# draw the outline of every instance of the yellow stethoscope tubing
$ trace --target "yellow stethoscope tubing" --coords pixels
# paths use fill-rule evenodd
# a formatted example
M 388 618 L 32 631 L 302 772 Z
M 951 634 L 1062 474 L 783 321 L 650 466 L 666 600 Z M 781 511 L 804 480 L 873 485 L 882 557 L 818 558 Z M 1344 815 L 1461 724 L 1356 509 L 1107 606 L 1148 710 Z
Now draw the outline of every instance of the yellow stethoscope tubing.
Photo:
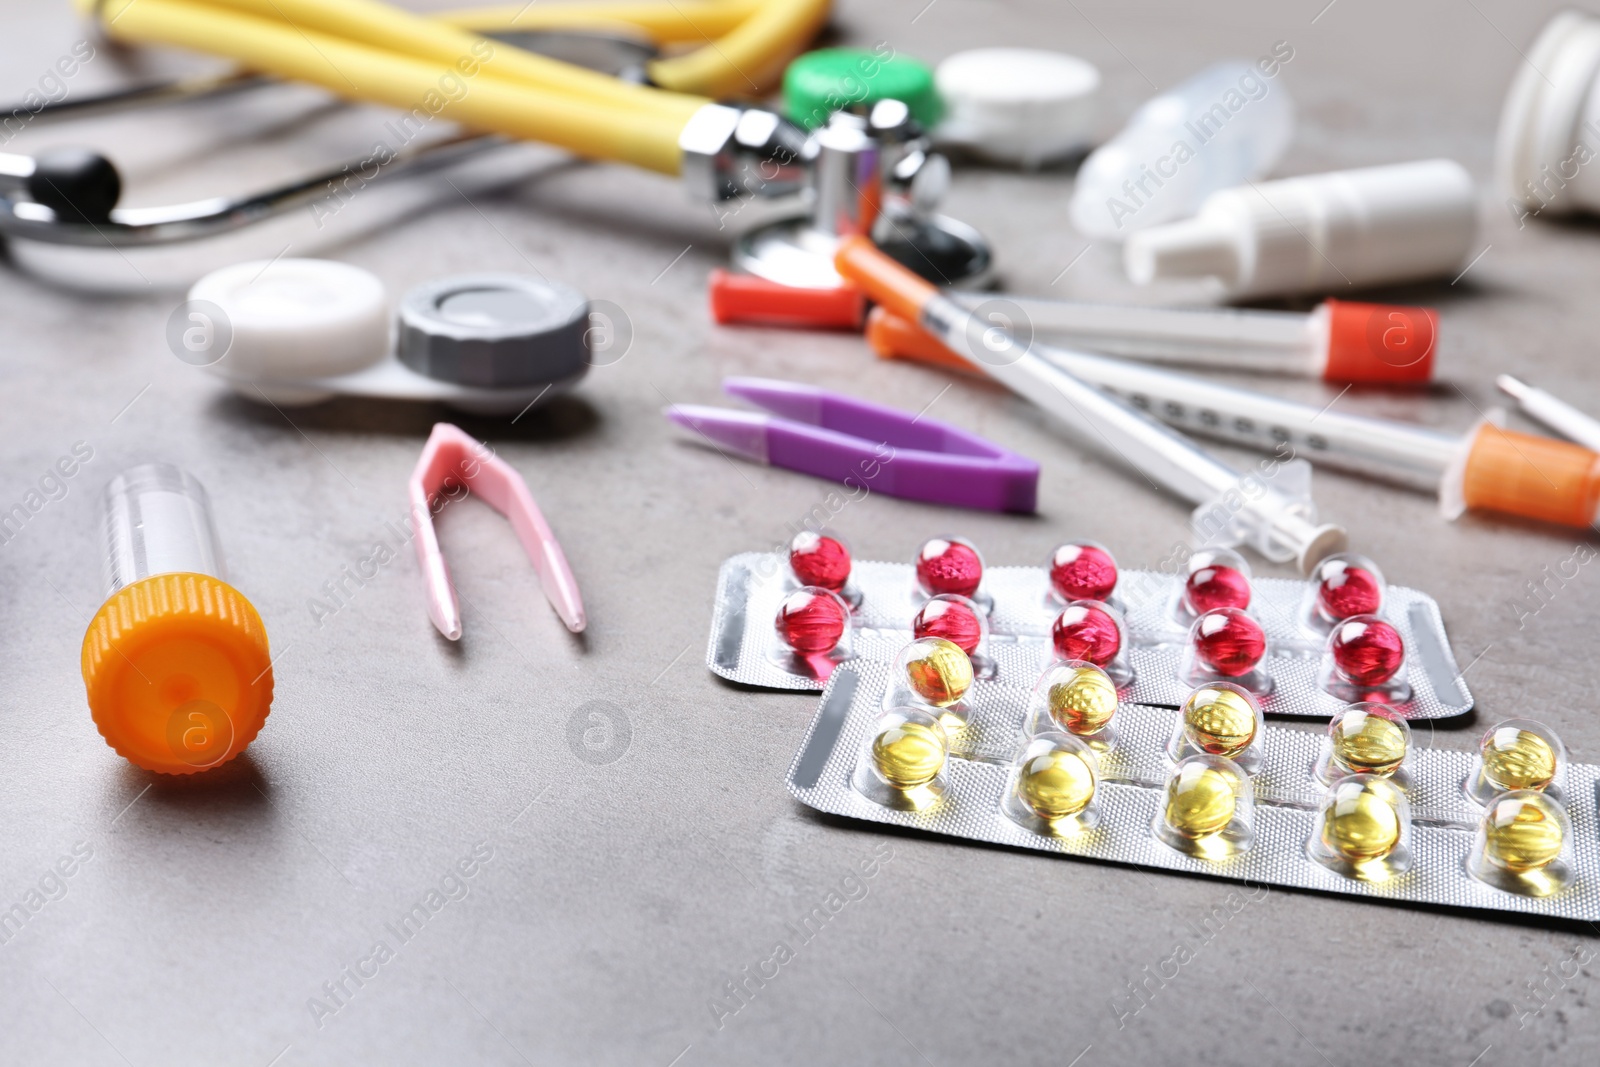
M 338 96 L 446 118 L 470 128 L 555 145 L 581 156 L 624 162 L 668 174 L 677 174 L 682 160 L 677 138 L 685 120 L 673 121 L 653 109 L 620 106 L 571 93 L 506 81 L 479 65 L 472 74 L 471 54 L 448 65 L 387 51 L 318 32 L 185 0 L 139 0 L 118 6 L 114 0 L 106 8 L 120 13 L 106 18 L 107 30 L 122 40 L 159 43 L 226 56 L 253 70 L 314 84 Z
M 828 16 L 829 0 L 730 0 L 671 7 L 672 19 L 654 5 L 610 4 L 529 7 L 521 13 L 505 8 L 453 13 L 452 18 L 491 28 L 540 22 L 533 12 L 556 23 L 577 26 L 582 20 L 647 14 L 662 33 L 708 32 L 733 23 L 724 36 L 686 55 L 654 61 L 652 79 L 683 92 L 638 86 L 514 48 L 488 46 L 469 30 L 365 0 L 78 0 L 79 5 L 95 11 L 111 35 L 129 41 L 154 41 L 228 56 L 251 68 L 320 85 L 337 95 L 415 109 L 441 74 L 435 63 L 469 65 L 474 87 L 496 86 L 497 91 L 465 94 L 448 102 L 449 117 L 471 127 L 554 144 L 582 155 L 627 162 L 672 174 L 679 170 L 677 135 L 692 114 L 710 100 L 689 92 L 696 87 L 715 97 L 755 91 L 807 42 Z M 520 86 L 531 93 L 512 106 L 505 93 Z M 479 65 L 471 62 L 473 54 L 491 56 Z M 346 66 L 364 71 L 359 82 Z
M 616 28 L 644 35 L 656 45 L 704 44 L 726 35 L 765 4 L 767 0 L 672 0 L 668 2 L 618 2 L 582 3 L 518 3 L 434 12 L 429 18 L 480 33 L 508 30 L 547 30 L 564 29 L 603 30 Z
M 684 122 L 705 100 L 654 90 L 514 47 L 492 44 L 486 49 L 483 36 L 420 16 L 375 0 L 189 0 L 208 7 L 230 11 L 283 25 L 300 32 L 315 32 L 369 48 L 452 66 L 463 57 L 489 55 L 481 61 L 484 72 L 500 79 L 550 91 L 569 93 L 599 102 L 650 111 Z M 143 0 L 131 0 L 121 10 L 135 9 Z

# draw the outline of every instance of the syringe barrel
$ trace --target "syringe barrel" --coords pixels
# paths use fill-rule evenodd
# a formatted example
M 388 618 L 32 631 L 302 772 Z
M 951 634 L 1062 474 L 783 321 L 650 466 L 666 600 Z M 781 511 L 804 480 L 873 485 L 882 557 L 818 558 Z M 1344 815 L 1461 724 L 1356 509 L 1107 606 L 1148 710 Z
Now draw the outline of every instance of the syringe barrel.
M 1104 354 L 1150 361 L 1309 377 L 1321 376 L 1326 362 L 1327 316 L 1325 308 L 1311 314 L 1226 308 L 1182 309 L 1145 307 L 965 293 L 953 295 L 957 302 L 984 317 L 1020 318 L 1012 330 L 1017 335 Z
M 108 595 L 159 573 L 202 573 L 226 582 L 227 574 L 206 491 L 192 475 L 170 464 L 146 464 L 124 470 L 107 485 L 103 500 L 103 531 L 106 556 L 105 576 Z
M 1136 407 L 1187 431 L 1257 449 L 1281 452 L 1286 445 L 1300 458 L 1433 492 L 1461 446 L 1459 437 L 1391 421 L 1354 416 L 1123 361 L 1035 345 L 1035 349 L 1079 377 L 1124 398 Z
M 1088 444 L 1117 457 L 1175 495 L 1196 504 L 1206 503 L 1238 482 L 1240 473 L 1127 403 L 1078 379 L 1069 369 L 1041 356 L 1044 346 L 1026 344 L 1001 327 L 990 326 L 947 298 L 934 297 L 923 306 L 922 324 L 936 336 L 945 339 L 1001 384 L 1062 419 Z

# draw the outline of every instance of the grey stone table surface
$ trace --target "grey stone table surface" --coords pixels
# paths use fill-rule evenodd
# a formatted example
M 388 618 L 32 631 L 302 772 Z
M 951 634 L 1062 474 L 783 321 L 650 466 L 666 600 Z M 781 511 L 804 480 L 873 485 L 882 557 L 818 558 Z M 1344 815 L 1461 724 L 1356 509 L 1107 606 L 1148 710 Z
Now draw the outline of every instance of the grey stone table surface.
M 96 1064 L 769 1063 L 1595 1063 L 1600 1052 L 1594 934 L 1282 891 L 1251 901 L 1171 977 L 1173 949 L 1214 909 L 1239 905 L 1229 884 L 876 831 L 815 817 L 788 797 L 782 780 L 815 705 L 811 696 L 747 692 L 716 682 L 701 665 L 718 563 L 731 553 L 774 545 L 829 492 L 823 482 L 731 461 L 678 438 L 658 414 L 667 401 L 715 402 L 724 374 L 800 379 L 938 415 L 1043 462 L 1038 516 L 971 514 L 872 496 L 834 517 L 863 558 L 905 559 L 923 537 L 951 530 L 975 538 L 993 563 L 1031 563 L 1069 535 L 1105 541 L 1126 565 L 1154 565 L 1183 536 L 1186 510 L 1100 458 L 1075 451 L 1037 412 L 996 389 L 869 357 L 858 337 L 713 327 L 705 310 L 705 273 L 726 259 L 729 234 L 667 179 L 538 152 L 513 186 L 446 188 L 384 223 L 366 192 L 319 228 L 255 233 L 221 259 L 322 253 L 377 271 L 392 291 L 467 268 L 540 272 L 622 307 L 633 332 L 625 358 L 594 371 L 574 395 L 517 420 L 462 417 L 429 405 L 340 402 L 290 412 L 235 397 L 167 352 L 162 330 L 202 252 L 172 256 L 62 255 L 16 245 L 0 271 L 0 508 L 23 502 L 77 442 L 93 453 L 0 548 L 0 908 L 24 911 L 0 939 L 0 1062 Z M 1298 102 L 1298 131 L 1280 174 L 1449 155 L 1484 181 L 1482 255 L 1460 281 L 1382 294 L 1442 307 L 1441 384 L 1417 397 L 1268 382 L 1282 396 L 1462 430 L 1493 402 L 1492 375 L 1513 369 L 1595 411 L 1600 237 L 1591 224 L 1516 223 L 1487 187 L 1499 104 L 1517 62 L 1556 4 L 1523 0 L 1250 3 L 844 0 L 835 15 L 836 39 L 936 59 L 966 46 L 1025 44 L 1082 54 L 1105 72 L 1101 133 L 1110 134 L 1138 101 L 1214 60 L 1294 47 L 1279 83 Z M 274 711 L 258 740 L 232 765 L 186 781 L 146 775 L 115 756 L 91 727 L 78 666 L 80 635 L 102 595 L 94 520 L 100 487 L 124 465 L 179 461 L 208 485 L 235 582 L 263 611 L 277 659 Z M 1429 497 L 1319 472 L 1318 501 L 1395 580 L 1436 595 L 1479 705 L 1475 722 L 1421 740 L 1465 749 L 1487 721 L 1531 714 L 1560 729 L 1575 760 L 1600 760 L 1593 565 L 1559 586 L 1536 613 L 1525 595 L 1585 542 L 1574 532 L 1476 516 L 1447 525 Z M 372 145 L 389 117 L 288 88 L 222 105 L 15 136 L 7 150 L 73 139 L 106 146 L 128 175 L 131 203 L 158 203 L 264 183 Z M 432 422 L 458 421 L 522 471 L 566 546 L 593 620 L 581 641 L 562 630 L 506 523 L 476 502 L 449 507 L 439 523 L 465 607 L 465 638 L 452 647 L 429 626 L 411 549 L 334 602 L 323 589 L 386 542 L 405 511 L 404 482 Z M 1007 286 L 1019 292 L 1144 301 L 1204 299 L 1198 290 L 1134 291 L 1066 225 L 1070 170 L 1026 174 L 960 166 L 948 208 L 992 237 Z M 22 96 L 85 36 L 66 4 L 5 3 L 0 96 Z M 180 56 L 118 54 L 103 44 L 63 84 L 74 95 L 184 64 Z M 836 891 L 849 902 L 808 940 L 793 925 Z M 780 941 L 793 957 L 756 981 Z M 427 922 L 398 926 L 420 901 Z

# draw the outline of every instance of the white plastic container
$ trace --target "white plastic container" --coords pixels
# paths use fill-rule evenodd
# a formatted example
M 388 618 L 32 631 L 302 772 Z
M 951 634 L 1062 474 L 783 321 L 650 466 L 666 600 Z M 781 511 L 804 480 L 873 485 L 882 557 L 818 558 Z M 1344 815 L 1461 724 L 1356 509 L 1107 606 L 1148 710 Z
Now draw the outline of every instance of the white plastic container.
M 1042 50 L 1021 48 L 984 48 L 955 53 L 939 63 L 935 73 L 936 86 L 948 113 L 934 133 L 939 143 L 959 145 L 993 161 L 1030 169 L 1089 145 L 1101 76 L 1095 65 L 1074 56 Z
M 1600 101 L 1595 88 L 1600 76 L 1600 18 L 1586 12 L 1570 10 L 1554 16 L 1529 50 L 1511 85 L 1503 107 L 1496 148 L 1496 182 L 1520 228 L 1531 215 L 1562 215 L 1582 210 L 1600 211 Z
M 1121 241 L 1134 231 L 1191 215 L 1211 193 L 1263 176 L 1277 163 L 1293 134 L 1293 104 L 1285 89 L 1275 80 L 1282 62 L 1294 54 L 1285 44 L 1286 53 L 1254 62 L 1233 61 L 1213 66 L 1140 106 L 1123 130 L 1088 156 L 1078 173 L 1069 213 L 1074 228 L 1094 239 Z
M 1144 231 L 1130 237 L 1123 250 L 1129 279 L 1141 285 L 1160 279 L 1215 277 L 1229 296 L 1241 298 L 1298 293 L 1353 292 L 1367 287 L 1451 275 L 1461 269 L 1473 246 L 1477 224 L 1476 188 L 1469 174 L 1456 162 L 1444 159 L 1328 173 L 1237 187 L 1212 194 L 1193 219 Z

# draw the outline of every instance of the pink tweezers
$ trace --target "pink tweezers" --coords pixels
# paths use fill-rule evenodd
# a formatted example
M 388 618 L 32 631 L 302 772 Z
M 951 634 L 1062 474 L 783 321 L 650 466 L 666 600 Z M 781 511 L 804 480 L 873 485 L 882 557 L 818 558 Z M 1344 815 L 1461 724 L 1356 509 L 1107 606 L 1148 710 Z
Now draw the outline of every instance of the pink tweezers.
M 432 521 L 433 503 L 449 479 L 455 478 L 510 520 L 540 579 L 544 594 L 569 630 L 577 634 L 586 628 L 586 616 L 577 585 L 561 547 L 518 472 L 461 429 L 448 423 L 436 423 L 407 485 L 416 528 L 416 547 L 427 590 L 429 615 L 439 632 L 452 641 L 461 638 L 463 620 Z

